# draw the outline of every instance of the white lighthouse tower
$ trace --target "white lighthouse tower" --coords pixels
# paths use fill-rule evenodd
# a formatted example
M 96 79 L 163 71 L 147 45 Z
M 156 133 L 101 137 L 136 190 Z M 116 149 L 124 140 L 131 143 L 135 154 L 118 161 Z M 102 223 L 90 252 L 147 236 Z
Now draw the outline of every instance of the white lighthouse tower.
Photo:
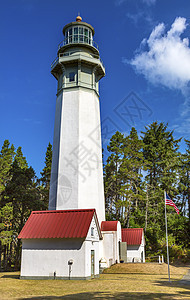
M 94 31 L 93 27 L 85 22 L 78 16 L 75 22 L 69 23 L 63 28 L 64 40 L 59 46 L 57 56 L 51 67 L 51 72 L 58 82 L 54 133 L 52 168 L 50 187 L 49 210 L 45 211 L 33 211 L 23 228 L 18 237 L 22 242 L 21 279 L 89 279 L 99 276 L 100 269 L 107 267 L 114 263 L 120 262 L 119 247 L 121 240 L 121 224 L 117 221 L 105 221 L 105 211 L 103 179 L 101 133 L 100 126 L 99 87 L 99 81 L 105 74 L 105 70 L 100 58 L 97 44 L 93 41 Z
M 58 81 L 54 132 L 52 169 L 50 187 L 49 210 L 82 209 L 96 209 L 99 223 L 105 220 L 105 210 L 103 180 L 102 157 L 102 151 L 100 125 L 99 90 L 99 81 L 105 74 L 105 70 L 100 57 L 97 44 L 93 41 L 94 32 L 94 28 L 89 24 L 82 22 L 82 18 L 78 16 L 75 21 L 64 26 L 63 31 L 65 38 L 63 42 L 59 44 L 57 56 L 51 67 L 51 72 Z

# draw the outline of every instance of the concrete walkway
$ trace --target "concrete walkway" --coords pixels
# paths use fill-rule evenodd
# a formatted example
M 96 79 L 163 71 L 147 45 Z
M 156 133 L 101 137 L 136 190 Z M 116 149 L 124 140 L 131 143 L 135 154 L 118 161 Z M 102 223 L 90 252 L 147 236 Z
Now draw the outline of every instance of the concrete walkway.
M 179 281 L 180 284 L 189 285 L 190 285 L 190 269 L 189 269 L 186 275 L 183 276 L 182 280 Z

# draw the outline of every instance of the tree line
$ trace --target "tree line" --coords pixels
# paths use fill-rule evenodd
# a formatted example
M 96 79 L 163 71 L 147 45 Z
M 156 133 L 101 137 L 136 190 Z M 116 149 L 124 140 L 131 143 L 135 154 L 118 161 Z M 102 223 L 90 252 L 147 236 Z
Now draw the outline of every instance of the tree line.
M 106 220 L 119 220 L 123 227 L 144 227 L 146 242 L 146 254 L 165 254 L 165 229 L 164 206 L 164 190 L 168 193 L 180 210 L 179 217 L 172 207 L 167 207 L 170 254 L 174 257 L 190 258 L 190 159 L 190 140 L 185 140 L 186 146 L 185 154 L 179 151 L 181 139 L 174 139 L 174 132 L 168 129 L 168 124 L 154 122 L 147 126 L 139 137 L 137 130 L 133 127 L 128 135 L 118 132 L 114 133 L 107 147 L 109 155 L 104 165 L 104 182 L 106 213 Z M 38 179 L 33 168 L 28 166 L 27 160 L 23 155 L 21 147 L 16 148 L 6 139 L 0 152 L 0 270 L 20 269 L 21 243 L 17 238 L 32 210 L 48 210 L 49 193 L 52 155 L 52 147 L 50 143 L 47 148 L 44 167 Z
M 20 268 L 21 246 L 21 241 L 17 238 L 26 221 L 33 210 L 44 210 L 48 209 L 50 179 L 52 155 L 52 147 L 50 143 L 48 144 L 45 160 L 45 165 L 40 178 L 37 177 L 33 168 L 28 166 L 27 160 L 23 155 L 21 147 L 16 148 L 7 140 L 5 140 L 0 153 L 0 270 L 9 270 L 14 268 L 16 270 Z
M 123 227 L 140 227 L 144 228 L 146 243 L 146 254 L 165 254 L 166 250 L 165 233 L 165 221 L 164 212 L 165 208 L 164 195 L 164 190 L 168 193 L 180 210 L 179 217 L 176 213 L 173 207 L 167 206 L 168 227 L 170 251 L 173 258 L 177 258 L 190 259 L 190 153 L 190 141 L 185 139 L 186 147 L 185 153 L 181 153 L 179 150 L 181 139 L 174 139 L 174 132 L 168 129 L 168 125 L 163 123 L 154 122 L 146 127 L 139 137 L 134 126 L 127 136 L 118 131 L 113 135 L 108 146 L 109 155 L 104 167 L 104 175 L 106 214 L 107 220 L 120 220 Z

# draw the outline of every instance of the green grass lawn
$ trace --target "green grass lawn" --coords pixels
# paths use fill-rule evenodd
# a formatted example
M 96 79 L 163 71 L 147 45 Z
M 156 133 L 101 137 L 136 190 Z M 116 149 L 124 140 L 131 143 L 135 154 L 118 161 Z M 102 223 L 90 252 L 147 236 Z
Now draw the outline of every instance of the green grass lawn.
M 87 281 L 81 281 L 45 280 L 19 280 L 19 272 L 9 273 L 0 273 L 0 300 L 7 299 L 82 299 L 153 299 L 190 299 L 190 285 L 180 285 L 179 281 L 187 271 L 188 267 L 179 267 L 171 266 L 171 276 L 172 282 L 168 283 L 167 270 L 167 265 L 165 264 L 161 265 L 148 263 L 146 264 L 121 264 L 115 265 L 108 269 L 101 275 L 99 279 L 95 279 Z

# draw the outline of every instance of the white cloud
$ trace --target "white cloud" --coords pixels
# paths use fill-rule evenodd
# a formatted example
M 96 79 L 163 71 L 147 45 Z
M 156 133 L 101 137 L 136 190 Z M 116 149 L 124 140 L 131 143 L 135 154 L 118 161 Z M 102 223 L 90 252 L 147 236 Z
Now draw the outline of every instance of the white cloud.
M 146 4 L 150 6 L 150 5 L 154 5 L 155 4 L 157 0 L 140 0 L 138 1 Z M 115 0 L 115 4 L 118 6 L 123 4 L 125 2 L 129 2 L 130 0 Z M 132 0 L 133 1 L 135 0 Z
M 123 62 L 131 65 L 135 68 L 137 72 L 144 75 L 147 80 L 153 84 L 160 84 L 171 89 L 180 89 L 186 97 L 189 91 L 190 75 L 190 56 L 189 39 L 181 37 L 187 27 L 186 19 L 181 17 L 177 17 L 171 27 L 167 32 L 164 24 L 162 23 L 156 26 L 150 35 L 148 39 L 144 39 L 141 43 L 139 51 L 135 55 L 133 59 L 129 61 L 124 57 Z M 147 48 L 145 51 L 145 46 Z
M 142 0 L 142 2 L 146 3 L 148 5 L 152 5 L 156 3 L 156 0 Z
M 182 136 L 189 139 L 190 129 L 190 118 L 188 118 L 184 119 L 177 120 L 178 122 L 177 124 L 173 125 L 171 129 L 172 129 L 177 133 L 181 135 L 184 135 Z
M 135 14 L 128 13 L 127 12 L 126 17 L 133 21 L 135 25 L 137 25 L 139 20 L 142 19 L 146 21 L 148 24 L 149 22 L 149 26 L 153 24 L 153 21 L 151 16 L 148 12 L 143 10 L 144 11 L 139 11 Z

